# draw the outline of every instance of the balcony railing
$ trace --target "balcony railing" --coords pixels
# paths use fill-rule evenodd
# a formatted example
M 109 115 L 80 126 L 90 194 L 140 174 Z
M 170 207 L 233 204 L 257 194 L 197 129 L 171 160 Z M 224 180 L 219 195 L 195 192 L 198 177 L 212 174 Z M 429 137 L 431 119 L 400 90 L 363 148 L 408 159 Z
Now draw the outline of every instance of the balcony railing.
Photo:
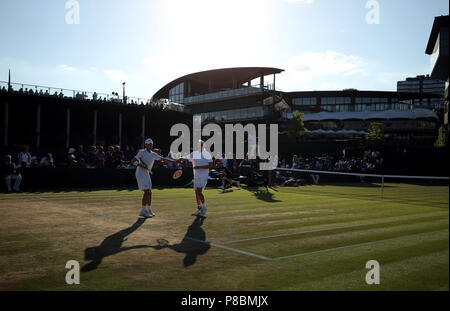
M 187 97 L 183 98 L 183 104 L 187 104 L 185 105 L 200 103 L 213 100 L 219 100 L 250 95 L 260 94 L 269 90 L 274 90 L 273 84 L 267 84 L 262 88 L 258 85 L 253 86 L 227 90 L 210 93 L 206 94 Z

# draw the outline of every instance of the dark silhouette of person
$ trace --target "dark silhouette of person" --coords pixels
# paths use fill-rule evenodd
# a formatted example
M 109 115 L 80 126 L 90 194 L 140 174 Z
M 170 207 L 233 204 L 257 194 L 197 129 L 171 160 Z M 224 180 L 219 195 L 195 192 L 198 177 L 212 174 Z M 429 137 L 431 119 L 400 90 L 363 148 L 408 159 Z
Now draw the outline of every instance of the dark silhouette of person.
M 206 236 L 205 232 L 201 227 L 203 224 L 205 217 L 196 217 L 193 223 L 189 226 L 185 235 L 183 239 L 180 243 L 172 245 L 168 244 L 167 240 L 159 239 L 158 241 L 159 245 L 151 247 L 158 250 L 165 248 L 169 248 L 177 252 L 181 253 L 185 253 L 186 255 L 183 261 L 184 267 L 188 267 L 196 263 L 197 256 L 205 254 L 210 248 L 210 243 L 206 241 Z
M 126 237 L 138 229 L 146 220 L 140 217 L 133 225 L 126 229 L 120 231 L 116 233 L 105 238 L 103 242 L 98 246 L 87 248 L 85 250 L 85 260 L 91 260 L 91 262 L 85 265 L 80 271 L 85 272 L 91 271 L 95 269 L 99 266 L 103 259 L 104 258 L 125 251 L 142 248 L 147 248 L 151 246 L 145 245 L 139 245 L 128 247 L 122 247 L 123 242 L 126 241 Z

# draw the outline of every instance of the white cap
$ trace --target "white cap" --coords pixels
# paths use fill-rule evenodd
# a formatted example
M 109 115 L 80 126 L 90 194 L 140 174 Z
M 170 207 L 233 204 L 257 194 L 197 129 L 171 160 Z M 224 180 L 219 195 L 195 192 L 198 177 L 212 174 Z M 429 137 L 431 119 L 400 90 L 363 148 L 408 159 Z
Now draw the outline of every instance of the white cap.
M 148 144 L 153 144 L 153 140 L 152 139 L 149 139 L 145 140 L 145 142 L 146 146 Z

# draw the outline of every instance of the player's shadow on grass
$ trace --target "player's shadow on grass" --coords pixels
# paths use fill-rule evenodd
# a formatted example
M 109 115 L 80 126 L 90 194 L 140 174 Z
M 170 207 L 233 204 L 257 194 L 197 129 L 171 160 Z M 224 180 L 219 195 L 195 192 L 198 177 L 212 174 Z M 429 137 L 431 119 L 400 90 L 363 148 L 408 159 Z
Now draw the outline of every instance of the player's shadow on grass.
M 265 189 L 246 187 L 248 188 L 244 188 L 244 189 L 253 193 L 257 199 L 270 203 L 281 202 L 280 200 L 277 200 L 273 198 L 274 196 L 274 194 L 269 191 L 269 188 L 263 188 Z
M 133 225 L 126 229 L 122 230 L 107 237 L 104 240 L 99 246 L 91 247 L 85 249 L 85 260 L 91 260 L 91 262 L 85 265 L 81 270 L 83 272 L 88 272 L 93 270 L 97 268 L 101 263 L 104 258 L 125 251 L 142 248 L 148 248 L 148 245 L 139 245 L 128 247 L 122 247 L 123 242 L 126 240 L 126 237 L 135 231 L 145 222 L 145 218 L 139 218 Z
M 188 267 L 194 264 L 197 260 L 197 256 L 205 254 L 210 248 L 210 243 L 206 241 L 206 234 L 202 227 L 205 218 L 202 217 L 197 217 L 194 221 L 188 228 L 183 239 L 180 243 L 172 245 L 168 244 L 168 241 L 161 239 L 158 240 L 158 246 L 150 246 L 156 250 L 160 250 L 166 248 L 172 249 L 177 252 L 186 254 L 186 255 L 183 261 L 184 267 Z

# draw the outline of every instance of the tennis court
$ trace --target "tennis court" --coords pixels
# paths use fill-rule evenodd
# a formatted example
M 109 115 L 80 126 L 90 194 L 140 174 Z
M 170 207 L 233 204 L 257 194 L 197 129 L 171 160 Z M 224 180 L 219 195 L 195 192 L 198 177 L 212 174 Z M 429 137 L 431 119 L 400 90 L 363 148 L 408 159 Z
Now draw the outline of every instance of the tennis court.
M 189 215 L 195 210 L 193 189 L 168 189 L 154 190 L 152 205 L 157 217 L 136 222 L 140 204 L 141 192 L 128 190 L 68 191 L 39 193 L 0 194 L 0 210 L 2 214 L 0 233 L 0 289 L 12 289 L 91 290 L 95 289 L 136 290 L 448 290 L 449 242 L 449 186 L 430 183 L 376 183 L 365 182 L 310 185 L 290 188 L 232 188 L 227 190 L 207 189 L 205 195 L 208 206 L 207 218 L 203 220 Z M 82 269 L 80 286 L 65 285 L 65 263 L 69 260 L 78 260 Z M 381 268 L 381 285 L 367 285 L 364 279 L 368 270 L 365 266 L 368 260 L 378 260 Z

